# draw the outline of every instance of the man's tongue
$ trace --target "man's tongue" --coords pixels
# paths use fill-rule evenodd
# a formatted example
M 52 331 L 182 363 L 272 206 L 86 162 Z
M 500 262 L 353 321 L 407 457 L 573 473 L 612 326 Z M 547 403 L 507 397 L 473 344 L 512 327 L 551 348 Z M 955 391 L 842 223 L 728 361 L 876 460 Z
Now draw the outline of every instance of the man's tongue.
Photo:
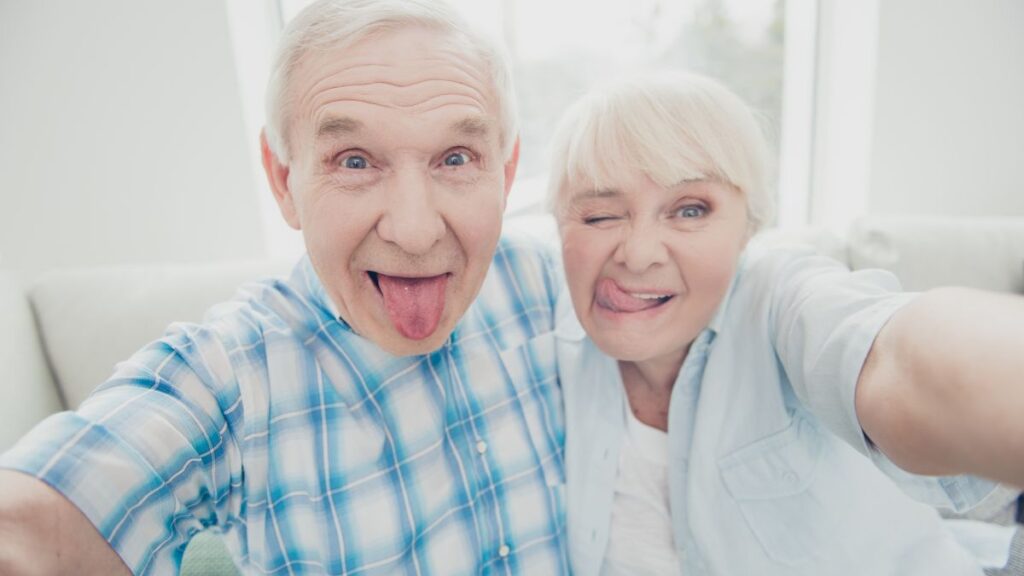
M 596 290 L 596 301 L 598 305 L 616 312 L 638 312 L 655 307 L 663 303 L 663 299 L 650 299 L 638 298 L 624 291 L 613 281 L 609 279 L 601 279 L 598 284 Z
M 447 274 L 426 278 L 406 278 L 378 274 L 378 284 L 391 322 L 402 335 L 413 340 L 420 340 L 432 334 L 437 327 L 444 309 Z

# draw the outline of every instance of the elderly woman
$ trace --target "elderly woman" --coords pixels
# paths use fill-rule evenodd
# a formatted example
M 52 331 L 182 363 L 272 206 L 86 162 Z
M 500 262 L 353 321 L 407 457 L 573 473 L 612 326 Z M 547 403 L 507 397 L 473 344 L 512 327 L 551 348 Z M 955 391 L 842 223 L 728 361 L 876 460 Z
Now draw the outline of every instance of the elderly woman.
M 765 189 L 765 147 L 756 121 L 746 105 L 715 81 L 694 76 L 641 79 L 588 95 L 568 112 L 555 139 L 551 187 L 572 306 L 562 302 L 557 338 L 567 417 L 566 459 L 570 553 L 575 574 L 872 575 L 982 574 L 977 557 L 966 549 L 931 506 L 962 510 L 978 502 L 993 485 L 967 475 L 939 479 L 910 475 L 893 464 L 922 473 L 979 472 L 1002 479 L 1024 478 L 1020 465 L 971 445 L 997 437 L 990 449 L 1022 448 L 1004 419 L 1020 420 L 989 399 L 985 410 L 963 404 L 965 373 L 979 377 L 975 393 L 1012 390 L 1010 358 L 1021 356 L 1022 299 L 965 291 L 944 291 L 918 296 L 900 293 L 896 278 L 882 270 L 851 272 L 835 262 L 807 253 L 748 249 L 748 241 L 769 217 L 770 205 Z M 963 334 L 958 306 L 992 320 L 978 335 Z M 989 369 L 970 359 L 980 349 L 1003 364 Z M 1000 401 L 1023 405 L 1020 387 Z M 1005 552 L 1013 532 L 995 537 Z M 974 422 L 969 437 L 961 420 Z M 951 412 L 962 419 L 942 421 Z

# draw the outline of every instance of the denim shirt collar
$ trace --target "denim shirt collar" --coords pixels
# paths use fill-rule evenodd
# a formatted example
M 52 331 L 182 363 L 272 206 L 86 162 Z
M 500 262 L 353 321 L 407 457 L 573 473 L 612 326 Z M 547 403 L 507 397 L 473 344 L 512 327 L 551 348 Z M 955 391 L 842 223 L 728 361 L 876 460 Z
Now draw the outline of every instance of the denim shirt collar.
M 312 264 L 308 254 L 305 254 L 295 267 L 291 277 L 291 283 L 295 290 L 304 295 L 324 313 L 337 321 L 347 329 L 354 332 L 346 321 L 341 317 L 335 304 L 327 293 L 325 288 Z

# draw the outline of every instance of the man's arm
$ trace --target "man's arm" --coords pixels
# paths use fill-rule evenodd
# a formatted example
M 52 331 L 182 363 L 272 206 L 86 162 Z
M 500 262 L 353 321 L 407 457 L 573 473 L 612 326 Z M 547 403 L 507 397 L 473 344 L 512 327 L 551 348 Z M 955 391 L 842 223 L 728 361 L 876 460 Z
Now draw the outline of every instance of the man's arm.
M 93 574 L 127 575 L 131 572 L 91 523 L 75 506 L 43 482 L 30 476 L 7 470 L 0 470 L 0 574 L 6 575 Z
M 870 440 L 897 465 L 913 473 L 936 475 L 966 473 L 983 476 L 1018 486 L 1024 486 L 1024 297 L 960 288 L 941 288 L 926 292 L 896 312 L 877 335 L 858 380 L 855 396 L 856 412 L 864 431 Z

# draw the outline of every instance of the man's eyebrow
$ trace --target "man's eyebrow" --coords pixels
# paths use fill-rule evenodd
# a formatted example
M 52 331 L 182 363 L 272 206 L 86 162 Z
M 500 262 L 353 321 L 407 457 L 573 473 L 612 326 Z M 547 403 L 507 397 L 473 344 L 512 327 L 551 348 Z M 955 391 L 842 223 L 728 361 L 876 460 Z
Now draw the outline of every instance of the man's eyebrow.
M 318 138 L 329 137 L 356 133 L 364 127 L 363 123 L 350 117 L 332 117 L 324 120 L 318 125 L 316 133 Z M 451 126 L 452 131 L 466 136 L 477 137 L 487 137 L 491 132 L 491 123 L 480 117 L 469 117 L 454 122 Z
M 317 138 L 330 137 L 355 133 L 362 129 L 363 124 L 359 121 L 349 117 L 330 117 L 321 122 L 317 128 Z
M 491 123 L 484 119 L 479 117 L 468 117 L 457 121 L 451 125 L 451 129 L 455 132 L 465 136 L 485 138 L 491 133 Z

